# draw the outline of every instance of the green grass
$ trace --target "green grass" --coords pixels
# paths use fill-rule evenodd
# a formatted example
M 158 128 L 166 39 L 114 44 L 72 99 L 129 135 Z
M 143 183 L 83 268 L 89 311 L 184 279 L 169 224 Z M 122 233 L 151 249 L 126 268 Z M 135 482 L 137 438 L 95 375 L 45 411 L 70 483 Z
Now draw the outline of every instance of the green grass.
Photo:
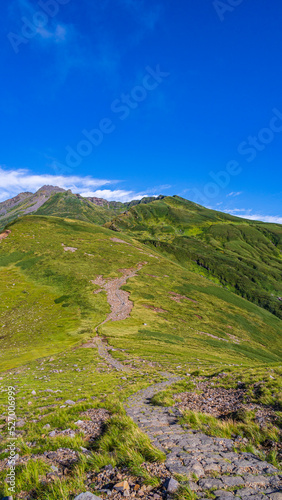
M 192 381 L 188 380 L 184 380 L 176 383 L 170 386 L 169 388 L 154 395 L 151 400 L 151 404 L 158 406 L 162 406 L 166 407 L 173 406 L 175 402 L 172 395 L 183 392 L 193 392 L 195 389 L 195 385 Z
M 281 434 L 276 426 L 270 424 L 262 428 L 260 425 L 255 422 L 255 414 L 252 412 L 242 412 L 239 421 L 231 420 L 233 419 L 221 420 L 208 414 L 192 411 L 185 411 L 183 416 L 180 421 L 182 425 L 186 424 L 190 428 L 199 430 L 209 435 L 226 438 L 230 439 L 239 436 L 248 440 L 248 444 L 257 449 L 268 439 L 277 443 L 278 443 L 281 437 Z
M 78 493 L 83 490 L 87 472 L 97 472 L 106 465 L 110 465 L 121 467 L 126 467 L 135 475 L 144 479 L 145 484 L 158 485 L 158 479 L 149 475 L 141 465 L 145 462 L 162 462 L 166 458 L 160 451 L 153 447 L 148 437 L 141 432 L 131 419 L 126 416 L 124 409 L 119 400 L 109 396 L 106 402 L 97 401 L 96 407 L 103 406 L 111 412 L 111 417 L 108 422 L 103 436 L 95 442 L 90 455 L 86 456 L 81 455 L 79 461 L 74 467 L 70 475 L 52 483 L 47 484 L 41 483 L 47 473 L 51 471 L 50 467 L 41 460 L 30 460 L 26 466 L 18 466 L 16 470 L 16 494 L 32 490 L 35 497 L 41 499 L 69 499 L 69 495 Z M 83 438 L 69 439 L 53 439 L 52 444 L 46 436 L 40 439 L 39 435 L 43 432 L 43 425 L 47 422 L 44 418 L 39 427 L 37 437 L 34 429 L 27 429 L 23 443 L 28 439 L 38 439 L 38 448 L 29 449 L 25 446 L 22 450 L 26 455 L 41 453 L 45 450 L 55 450 L 62 447 L 67 447 L 79 451 L 81 446 L 89 447 Z M 56 412 L 53 416 L 49 415 L 48 420 L 52 427 L 71 427 L 70 420 L 75 421 L 81 411 L 94 405 L 85 404 L 62 412 Z M 5 484 L 0 493 L 4 495 L 9 493 Z M 0 472 L 0 479 L 5 479 L 5 472 Z M 20 441 L 16 444 L 20 447 Z
M 220 285 L 168 258 L 127 234 L 117 234 L 108 229 L 86 222 L 53 217 L 35 215 L 25 217 L 10 225 L 11 234 L 0 245 L 0 423 L 4 449 L 7 443 L 6 438 L 7 386 L 16 386 L 17 417 L 25 419 L 26 423 L 17 444 L 21 455 L 41 454 L 45 451 L 68 447 L 79 452 L 82 446 L 91 448 L 92 454 L 90 462 L 82 457 L 72 475 L 47 486 L 42 484 L 45 474 L 44 464 L 29 462 L 28 467 L 19 469 L 19 488 L 28 490 L 33 482 L 36 498 L 49 499 L 69 499 L 69 495 L 82 492 L 88 467 L 99 470 L 106 462 L 128 467 L 150 484 L 157 484 L 158 478 L 148 476 L 142 467 L 144 461 L 159 460 L 163 458 L 113 400 L 118 397 L 120 402 L 141 389 L 163 380 L 160 371 L 165 370 L 183 376 L 188 372 L 213 377 L 214 383 L 236 384 L 240 376 L 256 400 L 273 403 L 279 400 L 278 364 L 281 360 L 281 321 L 271 313 L 227 290 Z M 136 268 L 139 262 L 145 263 L 141 270 L 122 288 L 129 292 L 134 307 L 129 318 L 123 321 L 110 322 L 98 327 L 99 335 L 115 348 L 111 355 L 134 368 L 125 374 L 117 371 L 100 358 L 96 349 L 79 349 L 80 345 L 96 335 L 95 328 L 103 322 L 110 311 L 105 292 L 94 294 L 98 287 L 91 282 L 99 275 L 109 280 L 122 276 L 120 269 Z M 88 408 L 108 408 L 112 416 L 105 433 L 93 448 L 89 446 L 80 432 L 73 438 L 62 436 L 51 438 L 48 433 L 53 430 L 77 429 L 75 423 Z M 172 404 L 173 391 L 193 390 L 193 382 L 186 380 L 165 392 L 166 403 Z M 229 370 L 227 378 L 217 382 L 215 372 Z M 190 498 L 191 492 L 184 488 L 179 498 Z M 179 303 L 173 300 L 171 292 L 183 296 Z M 64 407 L 68 398 L 76 402 L 73 407 Z M 155 396 L 155 404 L 164 404 L 162 397 Z M 117 243 L 111 240 L 118 236 L 125 243 Z M 74 252 L 65 251 L 64 247 L 77 248 Z M 43 429 L 46 424 L 50 424 L 50 430 Z M 8 492 L 2 488 L 0 496 Z M 260 386 L 252 391 L 257 382 Z

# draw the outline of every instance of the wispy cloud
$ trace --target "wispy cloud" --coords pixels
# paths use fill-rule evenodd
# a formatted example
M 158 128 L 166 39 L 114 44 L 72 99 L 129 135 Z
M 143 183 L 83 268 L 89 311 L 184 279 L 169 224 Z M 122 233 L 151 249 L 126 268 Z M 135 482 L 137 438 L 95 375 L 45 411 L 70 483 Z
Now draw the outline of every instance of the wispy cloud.
M 55 43 L 55 44 L 67 42 L 69 33 L 73 30 L 73 27 L 66 25 L 58 20 L 58 17 L 49 16 L 40 8 L 38 4 L 35 4 L 28 0 L 15 0 L 9 5 L 8 10 L 10 17 L 19 25 L 21 29 L 25 29 L 26 24 L 28 26 L 28 30 L 30 34 L 29 38 L 39 41 L 41 40 Z M 33 21 L 34 16 L 39 18 L 35 25 Z M 39 13 L 42 18 L 42 22 L 40 22 L 40 18 Z M 32 32 L 34 32 L 34 36 L 32 36 Z M 45 23 L 44 21 L 44 17 L 41 16 L 45 16 Z M 58 13 L 60 9 L 58 6 Z
M 240 191 L 242 192 L 230 192 L 230 193 L 225 196 L 227 197 L 236 197 L 242 194 L 244 192 Z
M 114 180 L 100 179 L 96 179 L 89 176 L 85 177 L 79 176 L 74 176 L 50 175 L 46 174 L 38 175 L 34 174 L 26 169 L 18 169 L 10 170 L 0 167 L 0 200 L 4 200 L 17 194 L 24 191 L 34 192 L 44 185 L 54 185 L 66 189 L 70 189 L 78 194 L 82 191 L 91 190 L 108 185 L 115 185 L 118 181 Z
M 44 185 L 51 185 L 60 187 L 67 190 L 69 189 L 85 197 L 94 197 L 103 198 L 109 201 L 117 201 L 126 202 L 135 199 L 140 199 L 147 196 L 157 196 L 156 191 L 159 195 L 157 188 L 149 189 L 145 191 L 139 192 L 123 189 L 100 189 L 109 186 L 113 186 L 121 182 L 117 180 L 101 179 L 94 178 L 90 176 L 58 175 L 40 174 L 35 174 L 26 169 L 9 169 L 0 167 L 0 202 L 15 196 L 21 192 L 30 192 L 34 193 Z
M 236 215 L 238 217 L 247 219 L 252 220 L 256 220 L 265 222 L 272 223 L 282 224 L 282 217 L 278 215 L 266 215 L 262 214 L 252 213 L 252 209 L 238 209 L 236 208 L 232 210 L 225 210 L 223 211 L 232 215 Z
M 51 80 L 52 85 L 56 87 L 64 82 L 71 69 L 77 67 L 90 66 L 88 54 L 85 54 L 84 43 L 84 35 L 80 34 L 75 27 L 74 24 L 63 22 L 62 17 L 64 12 L 69 6 L 66 4 L 61 5 L 55 2 L 57 6 L 56 15 L 47 15 L 38 3 L 34 3 L 29 0 L 14 0 L 9 4 L 8 11 L 9 16 L 12 21 L 8 37 L 14 50 L 17 54 L 28 46 L 37 51 L 43 51 L 47 54 L 45 71 L 46 73 L 46 80 Z M 14 35 L 25 41 L 19 45 Z
M 139 200 L 149 195 L 142 193 L 137 193 L 133 191 L 121 190 L 97 190 L 95 191 L 84 191 L 80 192 L 81 196 L 86 197 L 92 197 L 103 198 L 109 201 L 115 201 L 126 202 L 134 200 Z

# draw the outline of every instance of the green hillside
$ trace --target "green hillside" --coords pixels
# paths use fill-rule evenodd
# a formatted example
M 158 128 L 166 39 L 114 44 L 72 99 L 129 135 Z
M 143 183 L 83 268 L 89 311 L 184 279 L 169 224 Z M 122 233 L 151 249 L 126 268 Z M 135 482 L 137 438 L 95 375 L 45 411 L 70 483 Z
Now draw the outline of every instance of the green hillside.
M 81 197 L 79 194 L 73 194 L 70 190 L 62 193 L 54 193 L 35 213 L 37 215 L 42 215 L 62 217 L 90 222 L 98 225 L 102 225 L 109 221 L 117 215 L 124 212 L 130 208 L 137 205 L 150 203 L 156 199 L 147 197 L 140 200 L 135 200 L 126 203 L 116 202 L 107 202 L 106 200 Z M 100 205 L 95 203 L 91 200 L 97 200 L 102 204 Z M 161 200 L 163 197 L 159 197 Z
M 65 207 L 67 218 L 29 214 L 10 224 L 5 238 L 0 240 L 0 329 L 0 498 L 10 493 L 6 480 L 10 441 L 7 421 L 8 401 L 8 387 L 15 387 L 16 412 L 19 425 L 16 429 L 16 446 L 20 461 L 16 466 L 16 499 L 33 498 L 44 500 L 71 500 L 86 489 L 100 494 L 95 477 L 106 466 L 117 467 L 115 483 L 133 474 L 133 485 L 137 482 L 147 488 L 144 499 L 152 486 L 160 492 L 165 457 L 125 412 L 129 397 L 138 391 L 176 376 L 183 378 L 169 390 L 156 395 L 152 402 L 163 405 L 174 404 L 174 392 L 193 391 L 198 395 L 197 384 L 204 382 L 214 388 L 223 384 L 231 391 L 243 384 L 250 400 L 275 410 L 276 420 L 260 429 L 254 412 L 249 412 L 247 420 L 226 423 L 199 413 L 184 413 L 183 424 L 222 437 L 245 439 L 243 451 L 250 451 L 276 465 L 279 461 L 276 448 L 268 454 L 264 442 L 279 442 L 281 435 L 279 428 L 281 404 L 281 320 L 275 315 L 228 290 L 221 284 L 199 274 L 196 266 L 188 265 L 168 250 L 138 241 L 144 230 L 119 233 L 93 223 L 70 219 L 70 209 L 75 216 L 103 218 L 103 211 L 75 201 L 68 193 L 51 196 L 44 208 Z M 176 496 L 177 500 L 197 500 L 184 477 L 176 476 L 183 486 L 185 494 Z M 166 199 L 138 205 L 138 212 L 147 213 L 160 204 L 167 211 Z M 96 420 L 106 413 L 106 421 L 97 433 Z M 79 426 L 91 427 L 91 439 Z M 155 241 L 169 245 L 166 241 L 155 237 Z M 153 237 L 147 230 L 145 241 Z
M 1 318 L 4 327 L 0 341 L 0 366 L 2 370 L 45 355 L 46 350 L 51 354 L 95 335 L 95 327 L 103 321 L 109 312 L 109 307 L 105 293 L 93 294 L 98 287 L 91 282 L 99 275 L 112 279 L 121 275 L 120 269 L 137 268 L 138 263 L 146 262 L 134 278 L 130 279 L 123 288 L 129 292 L 134 307 L 129 318 L 123 321 L 114 321 L 99 327 L 99 333 L 109 338 L 112 344 L 121 348 L 125 346 L 132 356 L 142 356 L 150 360 L 157 360 L 172 367 L 184 359 L 191 360 L 196 356 L 203 361 L 239 363 L 274 362 L 279 360 L 279 336 L 281 321 L 270 313 L 228 291 L 221 286 L 161 256 L 126 235 L 117 241 L 112 231 L 92 224 L 51 217 L 27 216 L 9 226 L 11 233 L 0 245 Z
M 38 215 L 48 215 L 60 217 L 65 217 L 93 223 L 101 225 L 110 220 L 116 213 L 116 211 L 107 207 L 98 206 L 79 195 L 75 195 L 70 190 L 65 192 L 52 195 L 35 213 Z
M 279 299 L 282 295 L 282 273 L 281 269 L 282 257 L 282 226 L 277 224 L 270 224 L 242 219 L 223 213 L 210 210 L 178 197 L 167 197 L 145 205 L 139 205 L 131 208 L 127 212 L 116 217 L 105 226 L 117 231 L 124 231 L 133 235 L 142 242 L 153 247 L 163 255 L 178 263 L 183 267 L 200 273 L 212 279 L 214 278 L 224 286 L 261 307 L 282 318 L 282 303 Z

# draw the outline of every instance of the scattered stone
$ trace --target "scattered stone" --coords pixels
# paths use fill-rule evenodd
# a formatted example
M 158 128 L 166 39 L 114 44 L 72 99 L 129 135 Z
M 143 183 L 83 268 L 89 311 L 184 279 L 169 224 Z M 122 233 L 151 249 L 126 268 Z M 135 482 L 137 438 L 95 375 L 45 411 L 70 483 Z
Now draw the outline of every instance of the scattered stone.
M 176 493 L 180 485 L 175 479 L 171 478 L 166 482 L 165 487 L 168 493 Z
M 20 428 L 24 427 L 25 423 L 26 423 L 25 420 L 21 419 L 17 421 L 15 425 L 16 425 L 16 427 Z
M 129 490 L 129 485 L 127 481 L 122 481 L 124 482 L 117 483 L 114 487 L 114 489 L 118 491 L 123 492 L 127 490 Z

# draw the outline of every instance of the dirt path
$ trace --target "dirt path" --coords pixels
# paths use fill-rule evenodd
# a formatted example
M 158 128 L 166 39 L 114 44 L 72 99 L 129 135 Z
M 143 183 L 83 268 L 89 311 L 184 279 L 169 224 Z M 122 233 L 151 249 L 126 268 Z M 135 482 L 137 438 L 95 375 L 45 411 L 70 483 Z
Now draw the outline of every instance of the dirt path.
M 198 498 L 210 498 L 211 493 L 219 500 L 246 500 L 250 499 L 255 500 L 282 500 L 282 477 L 277 469 L 270 464 L 261 460 L 251 453 L 234 453 L 236 443 L 230 439 L 211 437 L 194 430 L 185 430 L 177 423 L 180 415 L 179 409 L 173 408 L 154 407 L 150 403 L 152 396 L 180 379 L 170 376 L 168 381 L 160 383 L 138 392 L 128 399 L 126 412 L 135 421 L 142 431 L 148 434 L 155 446 L 166 454 L 166 466 L 173 475 L 177 474 L 190 478 L 190 488 L 196 492 Z
M 98 293 L 104 290 L 107 292 L 107 299 L 109 304 L 111 308 L 111 312 L 103 322 L 96 327 L 96 332 L 99 327 L 109 321 L 118 321 L 127 319 L 129 316 L 133 307 L 133 302 L 129 300 L 130 293 L 120 290 L 122 286 L 126 284 L 127 280 L 135 276 L 142 267 L 148 262 L 138 263 L 137 268 L 126 269 L 122 269 L 118 270 L 124 275 L 120 278 L 117 278 L 113 280 L 104 280 L 103 276 L 99 276 L 91 282 L 101 287 L 101 288 L 93 293 Z
M 114 367 L 117 371 L 121 371 L 128 372 L 129 368 L 125 366 L 120 362 L 111 356 L 108 351 L 111 347 L 104 343 L 103 342 L 100 337 L 97 336 L 89 341 L 88 343 L 81 346 L 81 348 L 98 348 L 98 352 L 99 356 L 105 360 L 108 364 Z
M 104 343 L 98 335 L 98 328 L 106 323 L 110 321 L 120 321 L 128 318 L 133 308 L 133 303 L 129 298 L 130 294 L 120 289 L 124 285 L 126 284 L 127 280 L 137 275 L 137 272 L 148 262 L 142 262 L 137 265 L 137 268 L 123 269 L 119 270 L 123 275 L 122 277 L 106 281 L 101 274 L 91 282 L 101 287 L 93 293 L 97 294 L 105 290 L 107 294 L 107 300 L 111 308 L 111 312 L 104 321 L 99 324 L 95 329 L 97 336 L 89 341 L 88 343 L 81 346 L 83 348 L 98 348 L 98 354 L 112 366 L 119 371 L 129 371 L 129 368 L 125 366 L 109 354 L 108 349 L 111 347 Z

